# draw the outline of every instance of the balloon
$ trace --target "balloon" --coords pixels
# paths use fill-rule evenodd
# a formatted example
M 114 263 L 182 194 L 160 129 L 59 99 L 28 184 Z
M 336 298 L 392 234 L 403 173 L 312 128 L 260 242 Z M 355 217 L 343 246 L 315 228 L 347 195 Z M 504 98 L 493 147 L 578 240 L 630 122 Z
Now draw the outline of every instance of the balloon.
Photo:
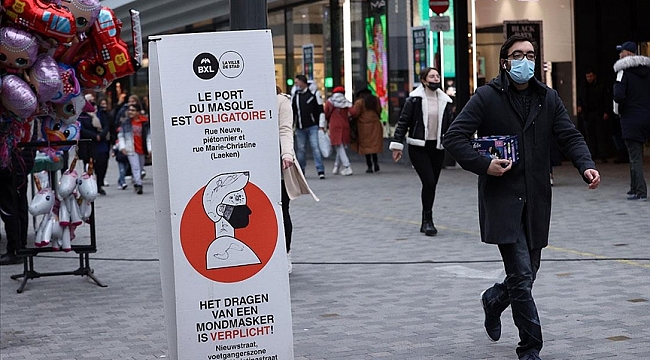
M 43 36 L 52 38 L 61 43 L 66 43 L 72 41 L 77 31 L 74 16 L 66 7 L 60 5 L 60 3 L 41 0 L 2 0 L 2 5 L 5 11 L 6 18 L 12 22 L 28 28 Z
M 24 70 L 30 67 L 36 59 L 38 51 L 38 45 L 35 36 L 25 31 L 11 27 L 0 27 L 0 65 L 10 70 Z
M 59 70 L 61 79 L 61 84 L 59 89 L 56 93 L 51 100 L 51 102 L 59 104 L 68 102 L 74 97 L 80 94 L 80 86 L 78 80 L 75 75 L 75 70 L 70 66 L 62 63 L 58 63 Z
M 106 89 L 114 80 L 135 73 L 135 68 L 126 43 L 120 38 L 120 34 L 122 23 L 115 15 L 111 9 L 107 7 L 102 7 L 98 17 L 91 29 L 89 33 L 89 42 L 80 49 L 79 53 L 82 58 L 76 65 L 77 76 L 82 87 L 88 89 L 92 89 L 97 91 Z
M 30 86 L 37 96 L 38 100 L 42 103 L 49 101 L 56 95 L 61 88 L 62 81 L 58 65 L 52 56 L 44 53 L 43 54 L 39 54 L 36 60 L 28 72 L 27 80 Z
M 62 121 L 50 116 L 46 116 L 42 118 L 41 129 L 42 141 L 52 142 L 53 141 L 75 141 L 79 139 L 80 135 L 80 123 L 77 122 L 67 125 Z M 59 156 L 62 155 L 63 151 L 70 149 L 71 145 L 60 145 L 56 146 L 41 147 L 38 150 L 44 153 L 48 156 L 55 162 L 59 162 Z
M 38 103 L 37 98 L 28 84 L 18 76 L 11 74 L 9 74 L 4 76 L 2 80 L 1 101 L 4 108 L 10 111 L 17 116 L 21 118 L 29 118 L 36 111 Z
M 77 33 L 82 33 L 89 29 L 93 24 L 97 18 L 101 9 L 101 6 L 99 0 L 71 0 L 68 5 L 68 8 L 74 16 L 77 29 Z
M 55 115 L 58 120 L 62 121 L 65 125 L 70 125 L 77 121 L 77 119 L 82 112 L 84 107 L 86 103 L 84 96 L 79 94 L 66 102 L 53 105 Z

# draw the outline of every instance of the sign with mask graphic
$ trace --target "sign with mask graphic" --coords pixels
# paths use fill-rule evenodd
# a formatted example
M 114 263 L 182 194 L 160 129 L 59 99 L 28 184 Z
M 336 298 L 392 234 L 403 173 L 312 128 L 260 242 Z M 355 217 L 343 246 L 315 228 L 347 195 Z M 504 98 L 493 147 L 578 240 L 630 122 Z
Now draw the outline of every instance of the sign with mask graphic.
M 533 40 L 533 47 L 534 45 L 536 55 L 534 76 L 540 81 L 545 82 L 545 76 L 543 76 L 543 42 L 542 21 L 504 21 L 504 41 L 513 35 L 519 35 L 526 36 Z
M 157 228 L 163 295 L 171 359 L 218 359 L 237 358 L 294 359 L 287 261 L 280 204 L 279 132 L 271 32 L 267 30 L 154 36 L 150 38 L 150 88 L 153 146 Z

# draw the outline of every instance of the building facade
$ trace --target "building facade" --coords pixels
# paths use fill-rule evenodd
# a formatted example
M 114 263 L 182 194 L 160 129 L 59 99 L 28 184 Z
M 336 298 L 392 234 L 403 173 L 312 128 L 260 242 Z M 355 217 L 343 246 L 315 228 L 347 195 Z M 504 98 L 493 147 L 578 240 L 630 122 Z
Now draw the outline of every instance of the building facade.
M 614 6 L 607 0 L 450 0 L 449 8 L 441 14 L 434 14 L 425 0 L 267 0 L 268 25 L 273 35 L 276 83 L 289 92 L 296 74 L 305 74 L 316 82 L 326 95 L 337 85 L 345 85 L 349 96 L 361 88 L 368 87 L 379 97 L 384 108 L 382 119 L 388 128 L 397 121 L 401 107 L 410 90 L 416 85 L 420 67 L 434 66 L 440 69 L 448 92 L 457 96 L 461 107 L 476 87 L 488 81 L 498 73 L 498 51 L 506 36 L 515 33 L 528 34 L 536 40 L 539 54 L 537 74 L 540 79 L 559 91 L 570 113 L 574 114 L 577 89 L 584 79 L 584 72 L 589 68 L 597 69 L 603 82 L 609 87 L 613 82 L 612 66 L 618 56 L 614 46 L 625 41 L 637 41 L 641 54 L 650 55 L 650 0 L 618 0 Z M 196 0 L 188 1 L 166 0 L 103 0 L 102 5 L 112 8 L 124 24 L 122 36 L 127 41 L 131 38 L 128 9 L 134 8 L 140 12 L 145 50 L 147 37 L 151 35 L 230 30 L 230 0 Z M 148 91 L 146 69 L 142 69 L 129 79 L 122 79 L 122 85 L 142 95 Z M 431 27 L 448 29 L 443 31 L 431 31 Z

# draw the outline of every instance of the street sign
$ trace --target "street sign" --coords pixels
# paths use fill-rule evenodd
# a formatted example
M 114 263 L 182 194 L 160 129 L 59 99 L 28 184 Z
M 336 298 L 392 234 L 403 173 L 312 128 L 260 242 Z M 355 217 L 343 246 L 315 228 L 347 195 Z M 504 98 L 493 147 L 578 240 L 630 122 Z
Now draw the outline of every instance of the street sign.
M 429 2 L 429 6 L 431 10 L 435 13 L 439 15 L 443 13 L 448 10 L 449 6 L 450 5 L 448 0 L 437 0 L 439 1 L 434 0 L 430 0 Z
M 450 17 L 448 16 L 434 16 L 430 18 L 430 30 L 436 32 L 445 31 L 449 31 L 450 29 Z

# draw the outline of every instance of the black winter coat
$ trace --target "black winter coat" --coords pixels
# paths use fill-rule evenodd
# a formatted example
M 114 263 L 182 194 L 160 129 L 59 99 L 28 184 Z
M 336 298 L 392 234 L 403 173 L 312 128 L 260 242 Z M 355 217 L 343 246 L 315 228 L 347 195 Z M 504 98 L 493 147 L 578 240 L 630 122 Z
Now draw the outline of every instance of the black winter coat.
M 421 84 L 415 90 L 410 93 L 403 107 L 397 124 L 394 133 L 393 139 L 389 146 L 390 150 L 403 150 L 402 144 L 407 136 L 406 142 L 410 145 L 421 146 L 425 146 L 426 137 L 429 130 L 427 128 L 428 117 L 426 105 L 423 99 L 426 98 L 426 91 Z M 443 113 L 438 115 L 439 123 L 437 136 L 440 138 L 445 133 L 453 119 L 453 109 L 454 107 L 452 99 L 441 90 L 437 90 L 438 108 Z M 439 150 L 444 149 L 440 140 L 436 145 Z
M 533 78 L 529 83 L 533 90 L 530 111 L 527 119 L 522 119 L 513 106 L 508 88 L 510 86 L 506 73 L 502 73 L 488 84 L 479 88 L 450 126 L 444 137 L 443 145 L 463 168 L 478 174 L 478 201 L 481 238 L 483 242 L 495 244 L 508 244 L 516 242 L 519 227 L 524 220 L 527 225 L 527 239 L 530 249 L 538 249 L 547 246 L 551 215 L 550 156 L 551 144 L 555 139 L 564 153 L 572 162 L 582 176 L 587 169 L 596 169 L 581 133 L 576 129 L 556 91 Z M 486 175 L 491 159 L 476 152 L 469 141 L 476 131 L 479 137 L 491 135 L 517 135 L 519 139 L 519 162 L 501 177 Z
M 617 73 L 617 80 L 614 85 L 614 99 L 619 105 L 619 112 L 623 139 L 627 139 L 639 142 L 645 142 L 645 140 L 650 138 L 650 58 L 643 56 L 627 56 L 617 61 L 614 66 L 614 70 L 618 73 L 620 71 L 622 76 L 619 81 Z

